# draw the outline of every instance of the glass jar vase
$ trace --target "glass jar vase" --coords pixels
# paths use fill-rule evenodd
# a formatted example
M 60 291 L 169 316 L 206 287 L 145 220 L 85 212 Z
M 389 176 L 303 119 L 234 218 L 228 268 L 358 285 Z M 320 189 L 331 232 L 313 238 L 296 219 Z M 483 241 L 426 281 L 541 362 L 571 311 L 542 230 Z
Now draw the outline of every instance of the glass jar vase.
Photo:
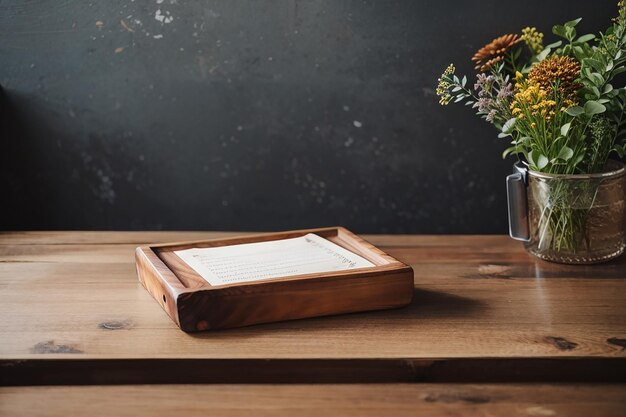
M 626 246 L 626 205 L 625 201 L 626 187 L 626 171 L 624 164 L 614 161 L 610 161 L 605 172 L 585 175 L 560 175 L 529 171 L 526 178 L 527 184 L 528 239 L 525 243 L 526 250 L 537 257 L 548 261 L 571 264 L 590 264 L 610 260 L 622 254 Z

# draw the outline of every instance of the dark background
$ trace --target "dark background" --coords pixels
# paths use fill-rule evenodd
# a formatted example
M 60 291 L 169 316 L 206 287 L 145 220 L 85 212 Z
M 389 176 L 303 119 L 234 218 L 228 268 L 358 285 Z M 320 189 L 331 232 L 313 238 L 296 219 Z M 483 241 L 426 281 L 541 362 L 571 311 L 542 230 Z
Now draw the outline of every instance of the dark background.
M 519 1 L 265 0 L 170 1 L 0 0 L 0 83 L 4 88 L 0 128 L 0 176 L 1 182 L 0 229 L 159 229 L 274 230 L 343 224 L 357 232 L 421 233 L 503 233 L 507 231 L 504 179 L 512 162 L 500 159 L 506 143 L 496 138 L 496 131 L 463 106 L 439 107 L 434 91 L 438 75 L 452 61 L 462 74 L 471 72 L 470 57 L 475 50 L 498 35 L 532 25 L 549 34 L 552 24 L 583 16 L 580 33 L 606 29 L 616 9 L 614 0 Z

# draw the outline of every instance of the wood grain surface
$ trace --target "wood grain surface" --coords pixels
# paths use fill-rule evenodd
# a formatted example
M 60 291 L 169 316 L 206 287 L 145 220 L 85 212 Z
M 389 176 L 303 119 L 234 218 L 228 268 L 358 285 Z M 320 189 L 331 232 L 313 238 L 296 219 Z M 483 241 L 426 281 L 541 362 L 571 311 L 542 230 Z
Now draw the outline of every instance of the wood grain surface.
M 432 417 L 513 416 L 536 417 L 554 416 L 589 417 L 623 416 L 626 405 L 626 385 L 599 385 L 589 386 L 567 385 L 506 385 L 447 384 L 364 384 L 358 385 L 176 385 L 130 386 L 50 387 L 22 387 L 0 388 L 0 415 L 56 416 L 87 415 L 95 417 L 148 415 L 146 416 L 250 416 L 425 416 Z
M 134 262 L 134 247 L 150 243 L 203 239 L 229 235 L 233 233 L 187 232 L 13 232 L 0 234 L 0 341 L 0 383 L 83 383 L 86 379 L 104 384 L 123 382 L 136 383 L 142 374 L 162 382 L 184 382 L 187 370 L 194 382 L 209 382 L 284 381 L 383 381 L 566 380 L 623 381 L 626 377 L 626 257 L 595 266 L 570 266 L 546 263 L 528 256 L 519 244 L 504 236 L 363 236 L 389 254 L 412 266 L 415 272 L 414 300 L 410 306 L 397 310 L 301 320 L 190 335 L 179 330 L 137 280 Z M 158 372 L 159 367 L 181 371 L 168 379 Z M 241 372 L 249 366 L 258 372 Z

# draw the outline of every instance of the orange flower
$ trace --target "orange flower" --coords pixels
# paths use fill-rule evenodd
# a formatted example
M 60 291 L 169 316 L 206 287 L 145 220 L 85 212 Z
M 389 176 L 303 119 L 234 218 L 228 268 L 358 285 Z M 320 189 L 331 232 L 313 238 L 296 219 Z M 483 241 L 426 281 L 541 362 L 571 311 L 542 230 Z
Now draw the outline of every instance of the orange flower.
M 567 56 L 552 56 L 534 65 L 530 71 L 528 77 L 529 81 L 536 83 L 546 90 L 551 91 L 558 86 L 559 93 L 566 99 L 575 101 L 577 90 L 583 86 L 576 81 L 580 74 L 580 64 L 572 58 Z
M 495 39 L 478 50 L 471 59 L 476 63 L 476 69 L 482 72 L 486 72 L 494 65 L 504 59 L 503 55 L 521 40 L 517 34 L 506 34 Z

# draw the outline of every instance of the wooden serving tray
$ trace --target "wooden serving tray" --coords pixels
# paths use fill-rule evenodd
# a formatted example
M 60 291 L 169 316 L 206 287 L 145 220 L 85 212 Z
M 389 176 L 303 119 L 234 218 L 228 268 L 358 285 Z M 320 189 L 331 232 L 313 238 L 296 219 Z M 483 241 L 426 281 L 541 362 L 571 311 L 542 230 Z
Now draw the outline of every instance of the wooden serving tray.
M 401 307 L 411 303 L 413 292 L 413 269 L 342 227 L 333 227 L 246 236 L 214 240 L 160 244 L 136 248 L 136 264 L 139 280 L 148 291 L 182 330 L 188 332 L 244 326 L 261 323 L 370 310 L 378 310 Z M 173 252 L 184 249 L 214 247 L 300 237 L 309 233 L 314 233 L 368 260 L 376 266 L 344 271 L 301 275 L 262 281 L 256 281 L 226 285 L 212 286 Z

